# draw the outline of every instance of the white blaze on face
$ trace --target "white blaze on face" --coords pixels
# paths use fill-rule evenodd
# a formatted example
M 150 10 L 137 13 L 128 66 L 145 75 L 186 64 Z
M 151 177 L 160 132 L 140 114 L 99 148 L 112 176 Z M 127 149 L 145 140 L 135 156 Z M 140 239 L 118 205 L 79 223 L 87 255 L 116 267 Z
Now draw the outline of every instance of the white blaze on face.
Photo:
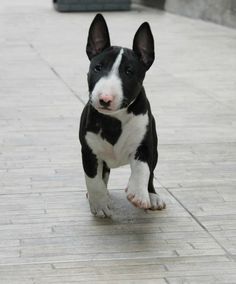
M 103 77 L 97 82 L 91 95 L 92 104 L 93 104 L 95 108 L 99 109 L 100 106 L 99 101 L 99 97 L 102 95 L 112 97 L 112 100 L 109 107 L 110 110 L 115 111 L 119 109 L 121 105 L 123 100 L 123 96 L 122 83 L 121 79 L 119 76 L 119 67 L 121 63 L 122 57 L 124 51 L 125 50 L 121 49 L 109 73 L 106 77 Z

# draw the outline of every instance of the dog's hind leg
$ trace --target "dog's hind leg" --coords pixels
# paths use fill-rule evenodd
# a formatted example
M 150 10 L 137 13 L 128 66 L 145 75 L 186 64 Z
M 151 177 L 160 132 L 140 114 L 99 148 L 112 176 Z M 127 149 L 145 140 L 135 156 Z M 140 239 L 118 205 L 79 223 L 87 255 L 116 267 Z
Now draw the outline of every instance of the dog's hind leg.
M 149 180 L 148 189 L 151 205 L 150 210 L 161 210 L 165 208 L 166 206 L 165 202 L 164 202 L 156 191 L 153 184 L 153 177 L 155 176 L 151 172 Z
M 110 173 L 110 169 L 104 161 L 103 162 L 103 170 L 102 174 L 103 180 L 107 188 Z
M 164 202 L 156 191 L 153 183 L 154 175 L 154 170 L 157 164 L 158 158 L 158 153 L 157 148 L 158 144 L 158 140 L 156 132 L 156 128 L 155 121 L 154 117 L 152 115 L 152 122 L 151 124 L 152 130 L 150 135 L 152 135 L 152 139 L 153 143 L 151 149 L 152 155 L 151 153 L 151 158 L 149 161 L 150 173 L 148 185 L 148 189 L 151 205 L 150 210 L 161 210 L 165 208 L 166 206 L 165 202 Z

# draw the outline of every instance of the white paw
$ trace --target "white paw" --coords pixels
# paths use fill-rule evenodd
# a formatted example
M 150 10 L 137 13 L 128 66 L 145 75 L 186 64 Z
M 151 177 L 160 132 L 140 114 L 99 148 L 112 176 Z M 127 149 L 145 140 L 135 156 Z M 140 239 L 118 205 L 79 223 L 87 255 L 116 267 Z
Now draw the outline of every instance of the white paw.
M 95 196 L 89 196 L 89 194 L 87 194 L 87 197 L 89 201 L 90 209 L 92 214 L 98 217 L 104 218 L 107 217 L 111 217 L 112 215 L 112 202 L 110 198 L 108 193 L 104 192 L 106 193 L 102 194 L 101 193 Z
M 151 201 L 151 205 L 149 209 L 152 210 L 161 210 L 166 208 L 166 205 L 164 201 L 160 198 L 159 194 L 155 193 L 149 193 L 150 201 Z
M 127 198 L 135 207 L 139 208 L 146 209 L 150 208 L 151 205 L 149 196 L 148 192 L 146 188 L 145 189 L 141 189 L 137 187 L 138 188 L 133 188 L 129 186 L 126 190 L 125 190 L 127 194 Z

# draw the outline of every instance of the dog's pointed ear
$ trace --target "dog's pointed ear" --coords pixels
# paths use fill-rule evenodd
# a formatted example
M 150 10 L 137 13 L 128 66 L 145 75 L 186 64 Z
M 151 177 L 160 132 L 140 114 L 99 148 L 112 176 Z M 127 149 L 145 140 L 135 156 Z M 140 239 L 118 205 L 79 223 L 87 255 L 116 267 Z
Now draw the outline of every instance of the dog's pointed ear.
M 86 48 L 86 52 L 90 60 L 105 49 L 109 47 L 110 47 L 110 40 L 108 28 L 106 22 L 104 18 L 101 14 L 97 14 L 92 22 L 89 30 L 87 44 Z
M 149 24 L 145 21 L 139 28 L 136 33 L 134 37 L 133 44 L 133 51 L 136 53 L 140 60 L 144 65 L 147 71 L 150 68 L 155 58 L 154 51 L 154 41 L 152 33 Z

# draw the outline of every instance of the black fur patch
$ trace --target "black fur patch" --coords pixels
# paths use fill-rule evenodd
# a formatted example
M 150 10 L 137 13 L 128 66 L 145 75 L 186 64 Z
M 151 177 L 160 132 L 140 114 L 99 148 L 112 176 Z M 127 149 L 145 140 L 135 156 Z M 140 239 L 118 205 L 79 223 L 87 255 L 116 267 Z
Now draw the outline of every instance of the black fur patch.
M 86 112 L 89 113 L 89 117 L 86 117 L 86 120 L 84 130 L 84 135 L 86 135 L 87 130 L 96 134 L 100 133 L 101 137 L 109 142 L 110 144 L 115 145 L 121 134 L 122 130 L 121 121 L 117 119 L 100 113 L 96 110 L 89 104 L 87 104 L 86 108 Z
M 109 142 L 110 144 L 115 145 L 119 138 L 121 134 L 122 130 L 121 123 L 118 119 L 101 114 L 96 110 L 88 103 L 84 109 L 81 117 L 80 128 L 79 136 L 82 147 L 82 155 L 83 165 L 85 172 L 88 176 L 92 178 L 96 176 L 97 172 L 97 167 L 98 165 L 96 155 L 93 154 L 92 150 L 88 145 L 85 138 L 87 131 L 92 132 L 96 134 L 100 133 L 101 137 Z
M 93 154 L 91 149 L 88 146 L 84 145 L 83 144 L 82 151 L 82 157 L 83 167 L 85 172 L 88 177 L 93 178 L 97 175 L 97 168 L 98 164 L 97 160 L 96 155 Z
M 109 174 L 110 173 L 110 169 L 104 161 L 103 163 L 103 167 L 102 178 L 105 179 L 106 174 Z
M 102 53 L 94 57 L 91 61 L 87 78 L 88 79 L 89 93 L 91 94 L 97 82 L 103 77 L 107 76 L 111 70 L 114 63 L 120 51 L 120 47 L 111 47 L 107 49 Z M 100 70 L 99 72 L 95 71 L 97 66 L 100 66 Z
M 135 100 L 128 108 L 128 113 L 132 113 L 131 112 L 135 115 L 145 114 L 149 109 L 150 108 L 149 103 L 146 97 L 146 95 L 144 89 L 143 87 L 141 91 Z

